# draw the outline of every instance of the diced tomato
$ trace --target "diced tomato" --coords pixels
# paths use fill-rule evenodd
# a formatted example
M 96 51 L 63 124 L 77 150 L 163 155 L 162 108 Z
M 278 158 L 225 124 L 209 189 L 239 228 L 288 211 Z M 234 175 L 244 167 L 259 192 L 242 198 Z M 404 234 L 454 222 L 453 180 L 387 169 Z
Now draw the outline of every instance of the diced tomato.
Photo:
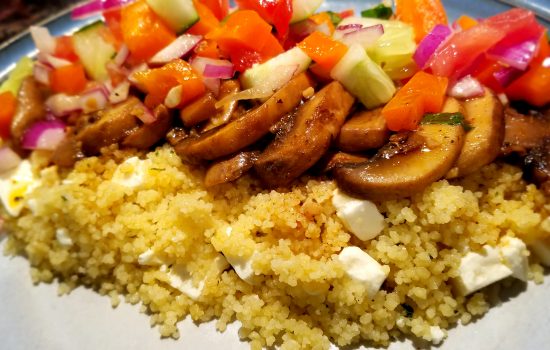
M 70 36 L 62 36 L 57 38 L 56 39 L 56 45 L 55 49 L 54 56 L 73 62 L 79 61 L 79 57 L 76 54 L 73 47 L 72 40 Z
M 176 59 L 162 67 L 141 72 L 135 73 L 134 76 L 138 83 L 148 94 L 146 103 L 150 108 L 164 103 L 166 96 L 171 89 L 181 84 L 183 89 L 180 108 L 205 93 L 205 87 L 199 74 L 193 70 L 189 63 L 180 59 Z
M 288 32 L 290 21 L 292 17 L 292 13 L 293 9 L 291 0 L 236 0 L 237 5 L 242 9 L 251 10 L 255 11 L 265 20 L 275 26 L 279 38 L 285 38 Z
M 176 36 L 174 32 L 155 14 L 143 0 L 140 0 L 122 8 L 120 24 L 124 40 L 132 55 L 139 60 L 146 60 L 150 58 L 159 51 L 175 40 Z
M 408 130 L 412 130 L 416 129 L 424 114 L 440 112 L 443 105 L 448 85 L 448 78 L 438 77 L 421 71 L 415 74 L 397 93 L 383 109 L 382 113 L 390 130 L 395 131 Z
M 107 26 L 114 37 L 121 44 L 124 40 L 121 27 L 121 8 L 116 8 L 112 9 L 103 12 L 103 16 L 105 20 Z
M 74 95 L 83 91 L 86 87 L 87 81 L 84 68 L 81 64 L 77 63 L 71 65 L 60 67 L 53 70 L 50 74 L 50 85 L 53 91 L 57 93 L 64 93 Z
M 414 28 L 416 41 L 419 42 L 438 24 L 447 24 L 447 18 L 445 10 L 440 0 L 396 0 L 396 15 L 403 22 L 411 24 Z
M 314 32 L 301 42 L 297 46 L 301 49 L 314 61 L 326 70 L 330 71 L 348 51 L 348 47 L 344 44 L 338 41 L 333 39 L 325 34 L 320 32 Z
M 229 11 L 229 0 L 200 0 L 203 4 L 207 6 L 216 17 L 219 21 L 226 17 Z
M 334 34 L 335 28 L 330 16 L 327 12 L 321 12 L 310 17 L 309 19 L 313 21 L 316 24 L 322 26 L 322 25 L 326 25 L 330 33 L 330 34 Z
M 318 64 L 315 63 L 310 66 L 309 69 L 315 76 L 315 77 L 324 82 L 328 82 L 332 81 L 332 77 L 330 75 L 330 70 L 327 70 Z
M 338 14 L 340 18 L 344 19 L 345 18 L 351 17 L 355 15 L 355 11 L 352 9 L 348 9 L 343 11 Z
M 195 35 L 206 35 L 219 27 L 220 23 L 212 11 L 212 10 L 202 3 L 196 0 L 194 0 L 194 4 L 199 16 L 199 21 L 190 28 L 187 33 Z
M 473 67 L 471 74 L 474 77 L 484 85 L 488 87 L 497 93 L 504 92 L 502 87 L 495 78 L 494 74 L 499 71 L 504 67 L 497 62 L 486 57 L 486 55 L 482 55 L 476 62 Z
M 523 100 L 535 106 L 541 107 L 550 103 L 550 46 L 545 34 L 540 43 L 539 52 L 531 64 L 527 72 L 509 85 L 506 89 L 506 93 L 511 100 Z
M 478 21 L 473 18 L 466 15 L 462 15 L 457 19 L 455 23 L 460 26 L 461 29 L 462 27 L 462 30 L 466 30 L 478 24 Z
M 0 93 L 0 138 L 7 140 L 10 136 L 10 129 L 12 120 L 16 110 L 17 102 L 16 97 L 9 91 L 5 91 L 7 92 Z
M 216 41 L 222 53 L 230 57 L 238 71 L 243 71 L 252 64 L 262 62 L 283 52 L 283 48 L 275 37 L 271 33 L 271 26 L 260 17 L 255 11 L 247 10 L 240 10 L 230 15 L 222 26 L 206 35 L 206 39 Z

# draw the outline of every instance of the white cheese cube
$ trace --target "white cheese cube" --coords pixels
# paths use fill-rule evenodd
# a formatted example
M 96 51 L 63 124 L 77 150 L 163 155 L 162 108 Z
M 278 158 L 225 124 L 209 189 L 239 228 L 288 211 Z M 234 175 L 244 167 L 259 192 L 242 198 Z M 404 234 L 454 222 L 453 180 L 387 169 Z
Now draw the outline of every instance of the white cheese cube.
M 447 336 L 445 332 L 438 326 L 431 326 L 430 329 L 431 336 L 432 340 L 432 343 L 436 345 L 440 344 Z
M 374 238 L 378 236 L 384 228 L 385 225 L 384 218 L 378 210 L 375 204 L 367 200 L 362 200 L 350 197 L 343 193 L 339 190 L 335 190 L 333 194 L 332 202 L 336 210 L 336 215 L 340 218 L 347 229 L 361 240 L 366 241 Z
M 512 276 L 525 282 L 528 280 L 528 253 L 526 244 L 520 239 L 512 237 L 503 237 L 499 246 L 500 252 L 505 264 L 511 269 L 513 273 Z
M 131 157 L 126 160 L 118 166 L 113 175 L 112 181 L 124 187 L 131 188 L 136 188 L 142 185 L 148 169 L 149 164 L 149 160 L 142 160 L 137 157 Z
M 198 286 L 194 285 L 192 277 L 186 269 L 185 265 L 181 264 L 176 264 L 169 270 L 167 274 L 168 282 L 173 288 L 177 289 L 187 296 L 193 300 L 197 300 L 201 296 L 204 285 L 204 280 L 199 282 Z
M 64 246 L 65 247 L 70 247 L 73 245 L 73 241 L 69 235 L 67 229 L 63 228 L 58 228 L 56 231 L 56 238 L 60 245 Z
M 550 242 L 548 241 L 541 240 L 537 240 L 529 246 L 530 249 L 544 266 L 550 267 Z
M 143 266 L 158 266 L 164 264 L 165 262 L 158 256 L 156 254 L 152 249 L 149 249 L 139 255 L 138 259 L 138 263 Z
M 361 249 L 357 247 L 351 246 L 343 249 L 338 256 L 338 259 L 343 266 L 347 275 L 354 280 L 363 283 L 366 289 L 368 296 L 372 298 L 376 294 L 387 277 L 390 269 L 381 265 L 369 255 Z
M 251 257 L 243 257 L 235 255 L 226 255 L 226 259 L 233 268 L 236 274 L 244 281 L 250 284 L 253 284 L 255 274 L 252 265 L 255 255 L 254 253 Z
M 33 190 L 40 185 L 40 181 L 36 179 L 32 171 L 31 163 L 27 160 L 23 160 L 16 168 L 4 173 L 0 174 L 0 199 L 9 215 L 16 217 L 20 214 L 25 204 L 25 197 Z

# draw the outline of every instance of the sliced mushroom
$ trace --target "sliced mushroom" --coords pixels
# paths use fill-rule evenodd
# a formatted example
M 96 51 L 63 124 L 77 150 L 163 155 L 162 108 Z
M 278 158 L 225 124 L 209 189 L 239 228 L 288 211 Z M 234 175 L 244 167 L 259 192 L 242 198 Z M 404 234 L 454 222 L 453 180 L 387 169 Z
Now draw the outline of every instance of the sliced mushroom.
M 505 117 L 505 132 L 504 141 L 502 147 L 502 154 L 507 155 L 515 152 L 521 156 L 525 156 L 532 149 L 541 145 L 544 139 L 550 136 L 550 113 L 546 114 L 523 115 L 511 108 L 506 108 L 504 115 Z
M 535 182 L 543 191 L 548 196 L 550 196 L 550 136 L 549 138 L 544 139 L 540 146 L 533 148 L 525 159 L 524 163 L 525 165 L 524 169 L 526 176 Z
M 358 154 L 354 154 L 343 152 L 329 152 L 324 155 L 321 159 L 314 167 L 313 172 L 323 174 L 328 173 L 337 168 L 343 166 L 347 164 L 356 164 L 363 163 L 368 161 L 368 157 Z
M 207 171 L 204 182 L 206 187 L 211 187 L 225 183 L 231 182 L 236 180 L 242 176 L 252 168 L 259 155 L 259 151 L 252 151 L 248 152 L 242 152 L 226 160 L 219 161 L 211 166 Z
M 478 170 L 482 167 L 494 161 L 499 154 L 504 137 L 504 125 L 503 106 L 499 99 L 488 89 L 486 89 L 485 96 L 468 100 L 463 103 L 465 119 L 472 128 L 465 136 L 464 146 L 460 155 L 455 165 L 446 176 L 448 178 L 453 178 L 465 176 Z
M 171 127 L 172 125 L 172 115 L 164 105 L 160 105 L 155 108 L 153 113 L 156 119 L 152 124 L 144 124 L 134 130 L 123 140 L 122 145 L 128 147 L 133 147 L 139 149 L 148 149 L 163 139 Z
M 168 132 L 166 136 L 167 141 L 169 142 L 171 146 L 174 146 L 179 143 L 188 136 L 188 133 L 183 128 L 179 127 L 175 127 Z
M 180 111 L 180 117 L 183 123 L 187 127 L 191 127 L 199 124 L 215 116 L 217 112 L 215 105 L 217 101 L 212 93 L 207 93 L 202 97 L 188 105 Z
M 303 91 L 309 87 L 313 86 L 314 82 L 305 74 L 301 74 L 293 79 L 259 107 L 247 113 L 227 124 L 204 133 L 197 137 L 190 137 L 175 146 L 175 150 L 182 159 L 191 162 L 199 160 L 211 160 L 232 154 L 254 143 L 268 133 L 271 126 L 296 107 L 301 101 Z
M 64 167 L 69 168 L 73 166 L 76 162 L 84 157 L 84 155 L 81 150 L 81 145 L 76 139 L 75 135 L 69 131 L 66 136 L 61 142 L 54 151 L 51 158 L 52 163 L 60 167 Z
M 227 123 L 239 115 L 239 101 L 232 101 L 226 105 L 220 110 L 216 112 L 210 120 L 209 120 L 201 131 L 205 132 Z M 235 79 L 236 80 L 226 80 L 221 83 L 219 95 L 219 100 L 221 100 L 227 96 L 239 92 L 241 89 L 239 81 Z
M 342 150 L 348 152 L 359 152 L 371 149 L 376 149 L 381 147 L 388 141 L 390 133 L 383 116 L 381 113 L 381 108 L 367 111 L 364 110 L 357 113 L 353 116 L 343 125 L 338 138 L 338 147 Z
M 326 86 L 300 107 L 296 114 L 294 124 L 288 133 L 274 140 L 260 156 L 255 164 L 255 170 L 264 183 L 271 187 L 287 185 L 316 163 L 329 148 L 332 141 L 337 137 L 340 130 L 355 101 L 354 97 L 346 91 L 339 82 L 335 81 Z
M 44 95 L 37 82 L 32 77 L 28 77 L 23 81 L 17 97 L 17 108 L 11 124 L 11 135 L 15 148 L 19 148 L 22 137 L 27 129 L 36 122 L 45 118 L 46 113 L 44 105 Z
M 462 125 L 434 124 L 420 125 L 420 127 L 413 133 L 406 138 L 417 145 L 419 138 L 424 140 L 423 146 L 419 149 L 416 145 L 412 148 L 404 147 L 408 152 L 396 154 L 390 157 L 384 156 L 378 156 L 367 162 L 354 165 L 346 165 L 336 169 L 334 173 L 338 186 L 351 195 L 373 200 L 384 200 L 407 197 L 419 192 L 435 181 L 441 179 L 449 170 L 459 156 L 463 145 L 465 132 Z M 444 112 L 455 112 L 460 110 L 460 104 L 455 99 L 448 99 L 444 107 Z
M 99 120 L 94 123 L 87 126 L 77 135 L 77 141 L 81 141 L 84 154 L 89 155 L 95 155 L 99 153 L 101 148 L 120 142 L 138 128 L 140 124 L 136 116 L 139 111 L 143 111 L 138 107 L 142 104 L 136 97 L 131 97 L 123 103 L 116 105 L 98 113 Z

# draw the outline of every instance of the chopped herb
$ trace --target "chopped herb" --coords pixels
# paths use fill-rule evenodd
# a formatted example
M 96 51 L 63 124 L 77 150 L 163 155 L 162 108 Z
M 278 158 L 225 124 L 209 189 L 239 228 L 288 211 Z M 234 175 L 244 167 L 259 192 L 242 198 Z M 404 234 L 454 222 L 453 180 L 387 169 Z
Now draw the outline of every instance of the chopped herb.
M 339 25 L 342 20 L 341 16 L 337 13 L 331 11 L 327 11 L 328 16 L 329 16 L 331 21 L 335 26 Z
M 373 18 L 384 19 L 388 19 L 393 15 L 393 11 L 391 7 L 385 6 L 384 4 L 380 4 L 372 8 L 362 11 L 361 14 L 362 17 Z
M 68 201 L 68 198 L 64 195 L 61 196 L 61 197 L 63 201 Z
M 164 171 L 167 169 L 161 168 L 151 168 L 151 170 L 156 171 Z
M 404 303 L 400 306 L 404 309 L 405 313 L 405 317 L 410 318 L 412 318 L 414 311 L 413 307 L 408 304 Z
M 427 125 L 432 124 L 460 125 L 466 130 L 464 131 L 470 131 L 472 128 L 470 124 L 466 121 L 462 113 L 458 112 L 456 113 L 433 113 L 425 114 L 421 122 L 421 124 Z

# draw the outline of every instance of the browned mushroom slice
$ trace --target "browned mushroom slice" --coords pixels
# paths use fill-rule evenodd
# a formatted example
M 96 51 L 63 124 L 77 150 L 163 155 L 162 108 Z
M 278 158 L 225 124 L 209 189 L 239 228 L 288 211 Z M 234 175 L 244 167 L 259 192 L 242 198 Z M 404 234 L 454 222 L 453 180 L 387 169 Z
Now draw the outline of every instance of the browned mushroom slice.
M 30 76 L 23 81 L 17 98 L 17 108 L 11 124 L 11 135 L 15 147 L 18 148 L 25 132 L 31 125 L 40 120 L 44 119 L 46 113 L 44 105 L 44 96 L 37 82 Z
M 500 101 L 490 90 L 486 89 L 485 96 L 468 100 L 463 103 L 465 119 L 472 128 L 465 136 L 464 146 L 460 155 L 455 165 L 447 175 L 446 178 L 453 178 L 465 176 L 478 170 L 482 167 L 494 161 L 499 154 L 504 137 L 504 125 L 503 106 Z
M 305 74 L 301 74 L 293 79 L 264 103 L 260 106 L 225 125 L 204 133 L 197 137 L 190 137 L 175 146 L 175 152 L 186 161 L 195 161 L 203 159 L 211 160 L 232 154 L 254 143 L 268 133 L 270 127 L 282 117 L 293 110 L 301 101 L 303 91 L 309 87 L 313 86 L 314 82 Z
M 249 152 L 242 152 L 226 160 L 219 161 L 211 166 L 207 171 L 204 182 L 206 187 L 213 187 L 213 186 L 234 181 L 238 179 L 252 168 L 259 154 L 259 151 L 251 151 Z
M 347 164 L 357 164 L 366 162 L 368 159 L 366 156 L 358 154 L 354 154 L 343 152 L 330 152 L 324 155 L 321 160 L 315 165 L 314 170 L 317 173 L 327 173 L 335 169 L 335 168 L 343 166 Z
M 169 142 L 171 146 L 174 146 L 180 142 L 187 137 L 188 137 L 188 133 L 183 128 L 179 127 L 175 127 L 168 132 L 166 136 L 167 141 Z
M 355 101 L 354 97 L 347 92 L 339 82 L 334 81 L 322 89 L 298 109 L 293 126 L 289 132 L 281 137 L 275 139 L 259 157 L 255 165 L 255 170 L 264 183 L 271 187 L 287 185 L 316 163 L 329 148 L 331 143 L 337 136 Z
M 359 152 L 382 147 L 388 140 L 390 134 L 384 118 L 381 113 L 381 108 L 372 110 L 359 112 L 353 116 L 343 125 L 338 138 L 338 147 L 342 150 L 348 152 Z
M 84 157 L 84 156 L 81 150 L 81 145 L 76 139 L 75 135 L 69 131 L 66 137 L 64 138 L 53 152 L 51 158 L 52 163 L 60 167 L 72 167 L 76 162 Z
M 517 153 L 523 157 L 532 149 L 541 145 L 545 137 L 550 137 L 550 115 L 537 114 L 533 115 L 524 115 L 511 108 L 506 108 L 504 115 L 505 117 L 505 134 L 502 148 L 502 152 L 505 156 L 511 153 Z
M 81 141 L 84 154 L 89 155 L 94 155 L 99 153 L 101 148 L 120 142 L 129 135 L 133 131 L 139 127 L 139 122 L 136 116 L 138 113 L 142 112 L 141 103 L 137 98 L 132 97 L 122 103 L 102 111 L 98 112 L 99 120 L 81 130 L 77 136 L 77 141 Z
M 217 111 L 215 105 L 217 101 L 212 93 L 207 93 L 202 97 L 193 102 L 184 108 L 180 112 L 180 117 L 182 121 L 186 127 L 191 127 L 201 123 L 207 120 L 216 115 Z
M 164 105 L 158 105 L 155 109 L 153 113 L 156 119 L 152 124 L 144 124 L 130 133 L 123 141 L 121 145 L 128 147 L 133 147 L 139 149 L 148 149 L 165 137 L 172 125 L 172 115 Z
M 239 106 L 239 101 L 232 101 L 226 105 L 220 110 L 215 113 L 213 117 L 209 120 L 202 130 L 202 133 L 227 123 L 234 118 L 238 114 Z M 241 89 L 240 84 L 238 80 L 226 80 L 222 82 L 220 87 L 219 100 L 221 100 L 227 96 L 239 92 Z
M 423 147 L 404 147 L 408 152 L 395 154 L 391 157 L 378 156 L 365 163 L 353 165 L 348 165 L 335 169 L 334 174 L 339 187 L 351 195 L 373 200 L 384 200 L 407 197 L 421 191 L 433 182 L 442 178 L 450 169 L 460 154 L 464 141 L 465 132 L 462 125 L 432 124 L 428 125 L 422 125 L 413 133 L 409 134 L 408 138 L 417 145 L 419 138 L 424 140 Z M 448 99 L 445 109 L 446 112 L 457 112 L 461 106 L 455 99 Z
M 544 139 L 540 146 L 533 148 L 525 159 L 525 165 L 524 169 L 526 176 L 538 184 L 543 191 L 548 196 L 550 196 L 550 137 Z

